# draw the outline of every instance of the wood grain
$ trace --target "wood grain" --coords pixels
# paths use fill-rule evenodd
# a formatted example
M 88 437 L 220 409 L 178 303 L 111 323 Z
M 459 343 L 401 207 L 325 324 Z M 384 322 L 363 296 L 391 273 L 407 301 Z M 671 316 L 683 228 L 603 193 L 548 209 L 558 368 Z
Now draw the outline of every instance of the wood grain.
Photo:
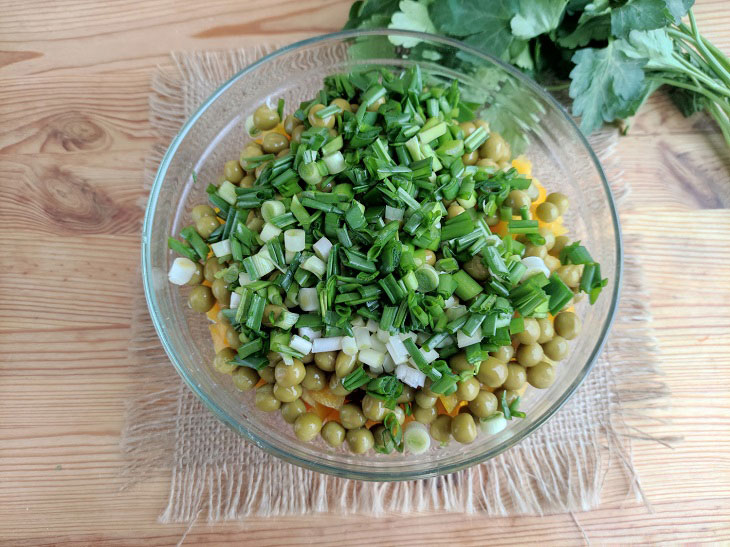
M 100 544 L 129 545 L 171 545 L 186 533 L 185 525 L 161 525 L 155 520 L 168 499 L 169 478 L 165 472 L 125 490 L 119 442 L 125 403 L 135 392 L 137 376 L 125 361 L 132 305 L 138 286 L 139 237 L 144 161 L 154 136 L 146 118 L 149 75 L 171 50 L 227 48 L 263 40 L 285 42 L 340 28 L 349 7 L 349 0 L 249 0 L 245 4 L 232 0 L 131 0 L 124 2 L 65 0 L 49 3 L 8 0 L 0 3 L 0 234 L 4 261 L 0 273 L 0 543 L 17 545 Z M 581 514 L 489 519 L 445 514 L 382 518 L 326 517 L 252 519 L 245 523 L 195 524 L 186 537 L 187 543 L 279 545 L 285 544 L 464 545 L 620 543 L 730 541 L 730 155 L 711 120 L 700 114 L 684 120 L 663 96 L 656 96 L 642 109 L 618 147 L 631 188 L 631 211 L 622 217 L 624 233 L 640 236 L 637 252 L 644 267 L 662 371 L 673 394 L 668 407 L 654 409 L 654 421 L 635 422 L 645 433 L 684 438 L 671 449 L 650 441 L 634 441 L 634 460 L 653 511 L 621 495 L 627 478 L 616 468 L 606 478 L 602 508 Z M 704 35 L 730 52 L 730 18 L 724 0 L 699 0 L 695 10 Z

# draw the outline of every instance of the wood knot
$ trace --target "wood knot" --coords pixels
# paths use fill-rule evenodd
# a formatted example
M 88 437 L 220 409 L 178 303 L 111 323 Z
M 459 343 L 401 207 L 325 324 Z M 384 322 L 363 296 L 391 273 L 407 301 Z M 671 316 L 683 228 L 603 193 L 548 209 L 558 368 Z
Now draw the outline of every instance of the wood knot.
M 125 216 L 125 210 L 117 206 L 104 192 L 78 177 L 58 167 L 54 166 L 41 176 L 38 181 L 40 189 L 39 195 L 44 212 L 54 224 L 76 233 L 99 233 L 108 232 L 119 225 L 120 218 Z
M 49 130 L 48 140 L 60 144 L 63 149 L 67 151 L 88 151 L 104 149 L 110 145 L 110 139 L 104 129 L 93 121 L 82 114 L 73 112 L 60 116 L 51 122 Z

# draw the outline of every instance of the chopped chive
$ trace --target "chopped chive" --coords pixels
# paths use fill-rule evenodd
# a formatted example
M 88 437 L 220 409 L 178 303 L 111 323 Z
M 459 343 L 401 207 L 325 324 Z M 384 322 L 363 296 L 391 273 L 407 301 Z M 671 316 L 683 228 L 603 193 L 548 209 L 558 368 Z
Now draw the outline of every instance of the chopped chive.
M 342 113 L 342 109 L 336 105 L 330 105 L 324 108 L 323 108 L 315 113 L 315 116 L 321 119 L 327 118 L 334 115 Z
M 532 234 L 539 233 L 537 228 L 539 228 L 537 220 L 514 220 L 510 219 L 508 222 L 508 232 L 512 234 Z
M 190 247 L 185 245 L 179 241 L 172 237 L 168 237 L 168 248 L 177 253 L 181 255 L 186 257 L 194 262 L 198 262 L 199 258 L 196 252 Z
M 453 275 L 453 278 L 456 283 L 456 287 L 455 292 L 460 299 L 464 300 L 468 300 L 472 298 L 483 291 L 482 286 L 463 270 L 460 270 Z

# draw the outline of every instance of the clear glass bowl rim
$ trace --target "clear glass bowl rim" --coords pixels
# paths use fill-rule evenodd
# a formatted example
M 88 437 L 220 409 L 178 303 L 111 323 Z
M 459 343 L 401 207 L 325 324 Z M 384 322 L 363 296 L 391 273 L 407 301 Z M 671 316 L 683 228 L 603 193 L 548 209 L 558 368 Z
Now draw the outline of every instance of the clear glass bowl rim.
M 563 106 L 533 80 L 513 67 L 460 41 L 427 33 L 388 29 L 350 30 L 326 34 L 299 41 L 272 52 L 238 72 L 212 94 L 186 122 L 171 142 L 157 171 L 144 216 L 141 252 L 143 283 L 146 301 L 157 334 L 172 364 L 188 386 L 213 414 L 225 424 L 247 440 L 269 453 L 287 462 L 319 472 L 352 479 L 376 481 L 413 480 L 453 473 L 490 459 L 510 448 L 535 431 L 557 412 L 567 401 L 588 375 L 604 346 L 618 307 L 623 271 L 623 249 L 619 219 L 611 190 L 599 160 L 585 137 Z M 340 41 L 364 36 L 393 35 L 417 38 L 458 48 L 501 68 L 558 110 L 572 128 L 589 155 L 599 175 L 606 193 L 615 232 L 616 259 L 616 274 L 609 282 L 612 289 L 609 313 L 598 339 L 588 359 L 577 377 L 543 415 L 523 431 L 491 449 L 449 465 L 435 464 L 422 470 L 394 471 L 383 470 L 367 471 L 347 469 L 326 461 L 313 462 L 294 455 L 251 432 L 206 395 L 190 377 L 174 349 L 164 335 L 156 296 L 152 289 L 151 252 L 151 231 L 159 194 L 169 166 L 182 140 L 209 106 L 214 102 L 235 82 L 260 66 L 278 57 L 305 47 L 329 41 Z

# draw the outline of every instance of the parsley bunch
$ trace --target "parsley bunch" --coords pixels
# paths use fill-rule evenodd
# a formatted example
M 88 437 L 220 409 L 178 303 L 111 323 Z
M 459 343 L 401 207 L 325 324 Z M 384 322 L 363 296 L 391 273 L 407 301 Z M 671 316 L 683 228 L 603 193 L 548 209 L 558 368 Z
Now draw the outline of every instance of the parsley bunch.
M 662 86 L 669 86 L 670 97 L 686 117 L 702 109 L 716 120 L 730 147 L 730 60 L 699 33 L 691 8 L 695 0 L 360 0 L 352 5 L 346 28 L 373 28 L 384 27 L 435 33 L 455 38 L 514 65 L 544 84 L 554 84 L 556 80 L 570 80 L 569 91 L 574 115 L 581 116 L 581 128 L 586 134 L 595 131 L 604 123 L 632 117 L 650 95 Z M 391 37 L 382 41 L 356 44 L 354 54 L 363 56 L 403 47 L 403 52 L 428 46 L 411 37 Z M 687 15 L 689 24 L 681 21 Z

